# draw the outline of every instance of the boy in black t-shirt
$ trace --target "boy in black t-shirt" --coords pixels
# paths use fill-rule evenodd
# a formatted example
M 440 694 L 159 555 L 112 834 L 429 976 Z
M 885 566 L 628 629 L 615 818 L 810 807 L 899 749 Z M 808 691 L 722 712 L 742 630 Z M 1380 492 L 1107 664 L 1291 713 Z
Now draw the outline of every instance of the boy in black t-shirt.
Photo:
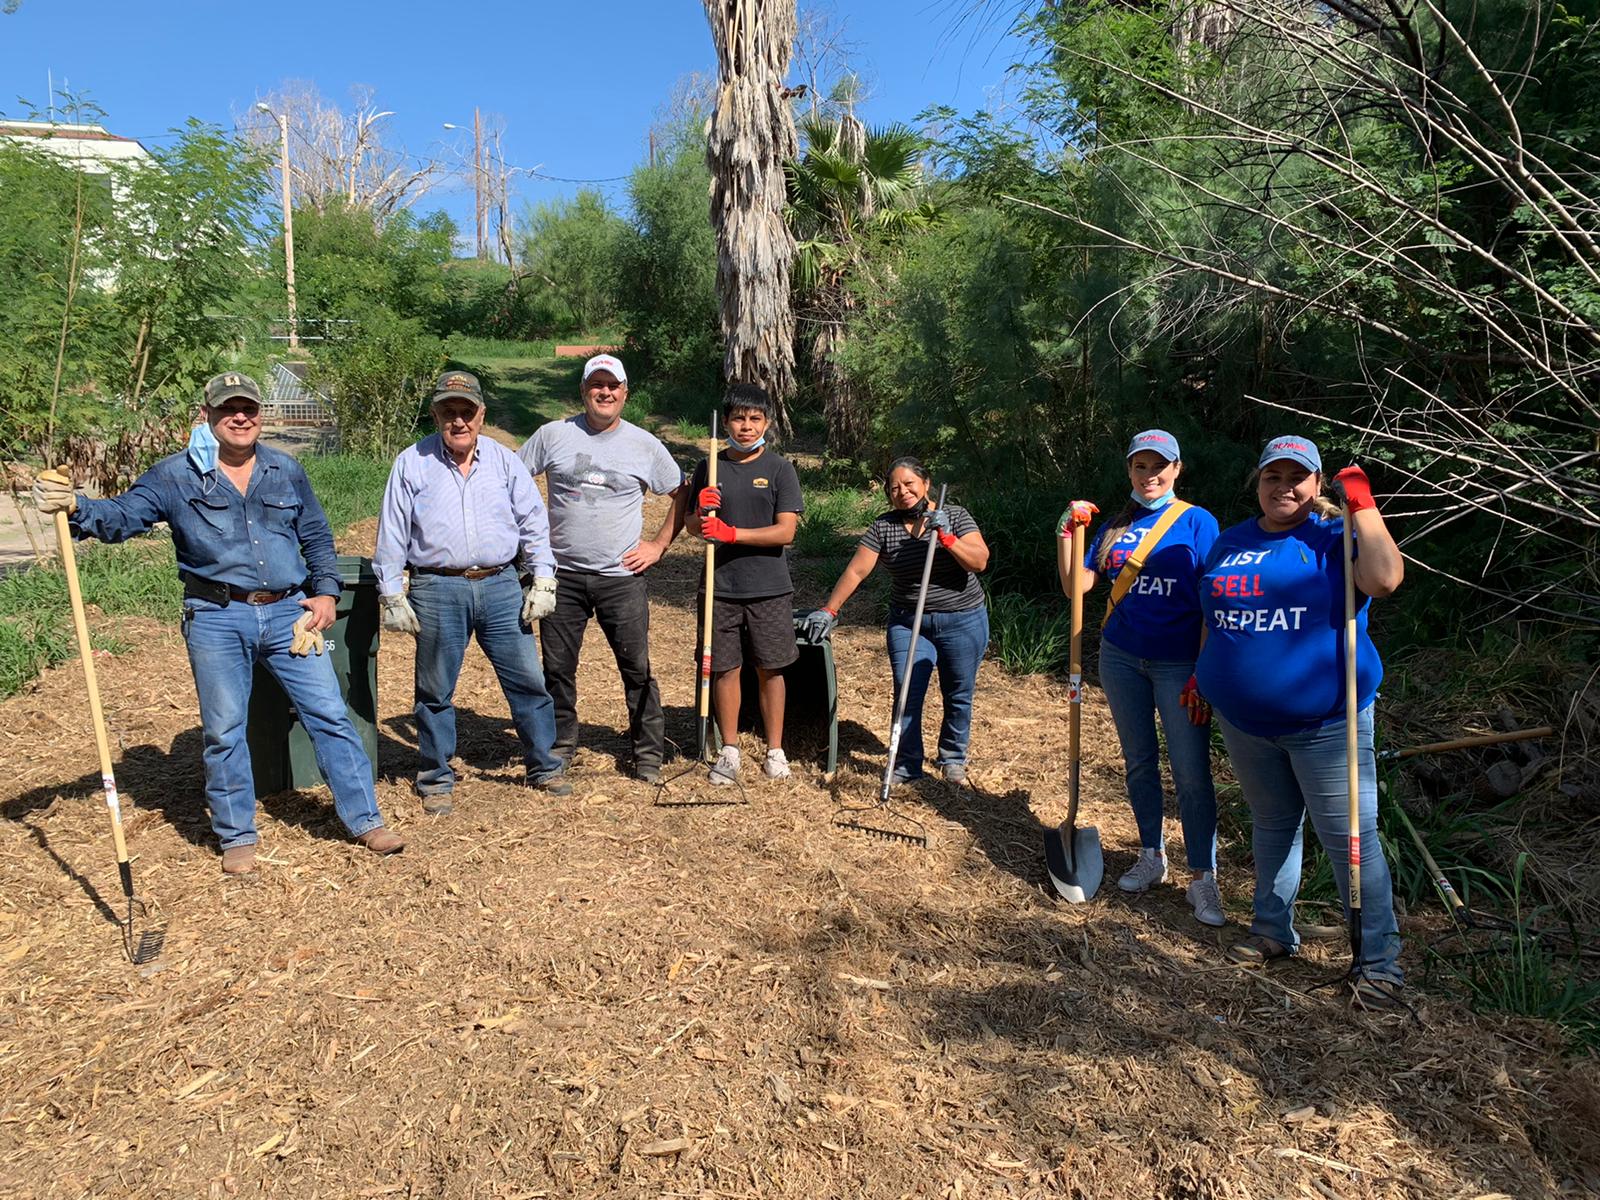
M 804 506 L 798 477 L 792 464 L 764 446 L 775 409 L 766 391 L 757 385 L 740 384 L 729 387 L 722 409 L 729 447 L 718 454 L 719 487 L 708 487 L 707 461 L 702 460 L 692 473 L 690 494 L 698 500 L 686 523 L 691 533 L 715 544 L 712 661 L 714 711 L 723 748 L 709 775 L 713 784 L 726 785 L 735 781 L 740 767 L 737 723 L 741 697 L 740 672 L 746 653 L 757 670 L 761 713 L 768 748 L 763 769 L 769 778 L 787 778 L 790 772 L 782 746 L 786 686 L 780 670 L 797 659 L 792 610 L 793 589 L 784 549 L 793 542 Z

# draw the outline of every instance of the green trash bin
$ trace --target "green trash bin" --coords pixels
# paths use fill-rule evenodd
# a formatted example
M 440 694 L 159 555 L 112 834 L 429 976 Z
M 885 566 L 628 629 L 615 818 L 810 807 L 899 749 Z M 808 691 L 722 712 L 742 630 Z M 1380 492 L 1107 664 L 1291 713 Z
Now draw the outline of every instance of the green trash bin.
M 786 710 L 784 741 L 792 761 L 817 760 L 822 764 L 825 777 L 831 779 L 838 766 L 838 690 L 831 637 L 814 646 L 804 635 L 804 626 L 811 609 L 795 609 L 793 615 L 798 658 L 781 672 L 786 682 Z M 759 702 L 759 679 L 754 666 L 746 661 L 741 671 L 741 703 L 738 721 L 741 732 L 762 730 Z M 720 751 L 721 741 L 713 720 L 710 736 L 713 751 Z
M 337 562 L 343 589 L 337 601 L 335 623 L 323 636 L 350 716 L 363 743 L 376 781 L 378 740 L 376 659 L 379 639 L 380 611 L 376 577 L 369 558 L 339 555 Z M 324 783 L 310 738 L 278 681 L 262 663 L 254 669 L 246 732 L 257 796 L 314 787 Z

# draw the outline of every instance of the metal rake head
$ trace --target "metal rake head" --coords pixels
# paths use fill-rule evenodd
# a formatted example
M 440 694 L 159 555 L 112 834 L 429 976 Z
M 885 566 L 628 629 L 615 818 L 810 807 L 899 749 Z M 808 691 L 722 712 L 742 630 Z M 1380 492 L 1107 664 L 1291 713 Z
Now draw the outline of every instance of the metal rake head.
M 882 803 L 869 806 L 842 805 L 836 810 L 832 822 L 837 827 L 844 828 L 887 840 L 929 848 L 930 842 L 926 825 L 907 814 Z
M 673 775 L 664 777 L 656 784 L 653 805 L 657 807 L 684 808 L 748 805 L 749 798 L 742 782 L 735 778 L 731 784 L 723 785 L 710 792 L 698 787 L 673 794 L 668 791 L 673 784 L 700 769 L 706 770 L 708 787 L 711 764 L 702 760 L 694 760 Z

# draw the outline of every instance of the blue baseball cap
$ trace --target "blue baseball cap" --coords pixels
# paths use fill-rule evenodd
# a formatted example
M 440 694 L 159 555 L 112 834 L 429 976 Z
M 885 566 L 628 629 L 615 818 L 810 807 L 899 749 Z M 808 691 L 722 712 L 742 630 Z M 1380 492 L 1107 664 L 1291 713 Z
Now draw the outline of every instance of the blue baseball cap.
M 1307 438 L 1293 435 L 1274 437 L 1265 446 L 1258 462 L 1258 470 L 1274 461 L 1286 459 L 1297 463 L 1314 472 L 1322 471 L 1322 464 L 1318 447 Z
M 1160 429 L 1150 429 L 1134 435 L 1128 446 L 1125 457 L 1130 458 L 1137 452 L 1147 450 L 1159 454 L 1170 462 L 1178 461 L 1181 457 L 1178 441 L 1171 433 Z

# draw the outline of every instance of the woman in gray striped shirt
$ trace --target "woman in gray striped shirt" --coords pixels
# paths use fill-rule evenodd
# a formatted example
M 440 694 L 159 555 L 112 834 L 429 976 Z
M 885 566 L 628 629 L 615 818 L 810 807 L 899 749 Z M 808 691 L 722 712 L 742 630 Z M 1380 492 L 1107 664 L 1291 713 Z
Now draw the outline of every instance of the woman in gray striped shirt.
M 892 463 L 883 484 L 891 507 L 872 522 L 824 606 L 809 615 L 806 629 L 812 641 L 820 641 L 836 626 L 839 610 L 882 559 L 891 576 L 891 602 L 887 631 L 887 646 L 896 694 L 906 669 L 912 624 L 929 538 L 938 538 L 915 656 L 894 777 L 895 782 L 910 782 L 923 776 L 922 704 L 935 666 L 944 703 L 936 760 L 949 783 L 964 784 L 976 674 L 989 640 L 989 622 L 984 595 L 976 576 L 988 566 L 990 551 L 972 516 L 958 505 L 932 508 L 928 499 L 930 474 L 917 459 L 907 457 Z

